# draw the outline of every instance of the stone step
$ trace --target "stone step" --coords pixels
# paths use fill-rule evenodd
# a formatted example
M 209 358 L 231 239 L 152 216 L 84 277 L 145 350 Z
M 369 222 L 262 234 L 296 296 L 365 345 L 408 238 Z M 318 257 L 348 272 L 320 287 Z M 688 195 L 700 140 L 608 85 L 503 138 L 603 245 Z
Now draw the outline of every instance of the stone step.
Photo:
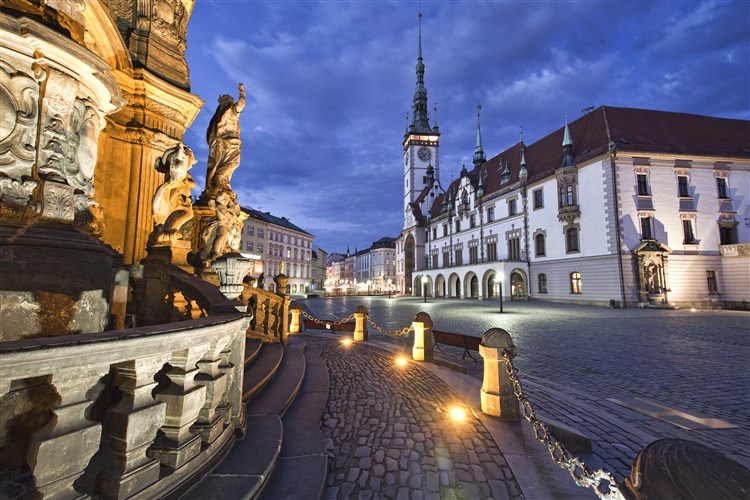
M 320 346 L 314 345 L 306 348 L 305 352 L 306 372 L 299 394 L 283 418 L 284 434 L 280 459 L 268 484 L 263 490 L 261 498 L 266 500 L 287 499 L 317 499 L 321 497 L 325 483 L 327 468 L 327 454 L 321 430 L 321 419 L 328 400 L 329 382 L 328 370 L 320 357 Z
M 245 355 L 244 364 L 247 365 L 251 363 L 259 353 L 263 343 L 260 339 L 256 339 L 248 338 L 245 344 Z
M 244 440 L 236 443 L 224 460 L 199 483 L 181 498 L 187 500 L 256 498 L 272 473 L 278 461 L 283 437 L 283 427 L 280 416 L 273 414 L 251 416 L 247 418 L 247 435 Z
M 262 346 L 259 353 L 251 363 L 245 367 L 243 382 L 243 401 L 246 401 L 261 389 L 273 376 L 281 363 L 284 353 L 284 346 L 279 343 L 267 343 Z
M 247 401 L 246 411 L 248 416 L 266 414 L 274 414 L 282 416 L 297 395 L 305 375 L 305 357 L 303 352 L 304 342 L 297 339 L 284 348 L 283 360 L 272 379 L 267 383 Z

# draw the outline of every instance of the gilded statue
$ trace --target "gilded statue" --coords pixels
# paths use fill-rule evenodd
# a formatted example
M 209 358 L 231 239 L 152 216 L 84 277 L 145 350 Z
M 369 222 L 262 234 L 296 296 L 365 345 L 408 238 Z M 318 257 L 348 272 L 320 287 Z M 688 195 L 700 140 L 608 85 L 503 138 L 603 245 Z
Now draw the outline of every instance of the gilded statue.
M 156 170 L 165 174 L 165 182 L 158 187 L 152 201 L 154 230 L 149 239 L 151 244 L 167 244 L 184 238 L 180 230 L 184 224 L 193 218 L 191 191 L 196 184 L 188 172 L 196 162 L 192 150 L 185 145 L 181 143 L 165 151 L 155 164 Z
M 244 86 L 241 82 L 238 86 L 239 92 L 239 97 L 236 103 L 232 96 L 222 95 L 219 99 L 219 104 L 210 122 L 206 137 L 209 147 L 209 154 L 207 163 L 206 188 L 201 198 L 214 200 L 221 191 L 231 191 L 230 181 L 233 173 L 238 167 L 240 163 L 241 146 L 239 120 L 240 114 L 246 103 L 246 97 Z

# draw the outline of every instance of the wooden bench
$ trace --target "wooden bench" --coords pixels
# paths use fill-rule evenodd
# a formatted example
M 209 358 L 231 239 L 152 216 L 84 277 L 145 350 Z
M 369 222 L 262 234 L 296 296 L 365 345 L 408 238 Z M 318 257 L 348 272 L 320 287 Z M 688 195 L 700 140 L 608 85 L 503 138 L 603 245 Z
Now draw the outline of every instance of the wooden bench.
M 331 328 L 334 333 L 350 332 L 353 333 L 355 329 L 355 323 L 353 322 L 348 322 L 340 324 L 334 325 L 333 324 Z
M 441 352 L 445 352 L 440 348 L 440 344 L 450 346 L 462 348 L 464 349 L 462 360 L 468 355 L 472 360 L 477 361 L 471 354 L 470 351 L 478 351 L 481 338 L 455 333 L 433 330 L 434 346 L 438 348 Z
M 330 328 L 327 328 L 326 320 L 320 320 L 324 323 L 319 323 L 314 321 L 310 319 L 305 318 L 303 321 L 303 327 L 305 331 L 309 329 L 314 330 L 323 330 L 327 331 L 331 333 L 354 332 L 355 326 L 355 322 L 349 322 L 335 325 L 331 324 Z

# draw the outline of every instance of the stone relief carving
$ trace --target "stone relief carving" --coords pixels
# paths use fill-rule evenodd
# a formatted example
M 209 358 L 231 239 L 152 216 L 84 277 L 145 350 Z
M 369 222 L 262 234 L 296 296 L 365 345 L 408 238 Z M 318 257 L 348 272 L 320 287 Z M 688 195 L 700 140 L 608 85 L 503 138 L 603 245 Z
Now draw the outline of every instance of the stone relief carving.
M 196 163 L 192 151 L 185 145 L 181 143 L 166 151 L 156 162 L 156 170 L 166 174 L 165 182 L 157 188 L 152 203 L 154 230 L 149 238 L 149 245 L 168 244 L 177 240 L 190 240 L 190 235 L 186 234 L 183 228 L 193 217 L 191 190 L 197 184 L 187 171 Z
M 238 86 L 239 92 L 239 97 L 236 103 L 230 95 L 224 95 L 219 98 L 219 104 L 210 122 L 207 134 L 207 141 L 209 145 L 209 155 L 207 164 L 206 183 L 206 188 L 201 198 L 205 200 L 216 199 L 220 192 L 232 192 L 230 182 L 233 172 L 238 168 L 240 161 L 241 146 L 239 120 L 240 114 L 246 105 L 246 96 L 243 84 L 241 82 Z

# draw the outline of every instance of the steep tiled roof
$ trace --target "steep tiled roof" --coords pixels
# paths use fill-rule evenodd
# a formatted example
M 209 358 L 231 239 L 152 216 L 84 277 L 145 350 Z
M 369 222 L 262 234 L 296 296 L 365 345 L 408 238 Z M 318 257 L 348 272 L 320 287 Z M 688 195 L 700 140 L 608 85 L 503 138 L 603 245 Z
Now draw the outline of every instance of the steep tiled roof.
M 602 106 L 569 124 L 576 165 L 607 152 L 611 140 L 618 151 L 644 155 L 658 153 L 674 155 L 740 158 L 750 158 L 750 121 L 720 118 L 670 112 Z M 472 184 L 476 186 L 478 175 L 482 176 L 485 196 L 518 182 L 522 144 L 516 144 L 471 171 Z M 560 165 L 563 155 L 562 145 L 564 133 L 564 126 L 536 142 L 525 147 L 529 183 L 551 176 Z M 442 205 L 445 195 L 441 194 L 435 201 L 430 211 L 433 217 L 443 213 Z M 501 183 L 501 160 L 510 166 L 511 174 L 507 181 Z M 460 180 L 456 178 L 446 190 L 455 198 Z

